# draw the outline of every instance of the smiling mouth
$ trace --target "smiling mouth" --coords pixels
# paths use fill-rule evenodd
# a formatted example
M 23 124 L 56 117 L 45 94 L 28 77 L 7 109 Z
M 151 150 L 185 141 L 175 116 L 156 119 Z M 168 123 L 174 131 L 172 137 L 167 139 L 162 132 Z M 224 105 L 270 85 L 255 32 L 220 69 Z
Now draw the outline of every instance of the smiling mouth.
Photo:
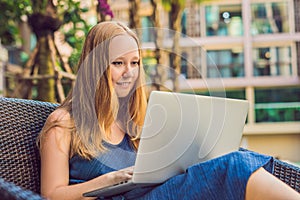
M 128 87 L 129 86 L 131 82 L 117 82 L 116 84 L 123 87 Z

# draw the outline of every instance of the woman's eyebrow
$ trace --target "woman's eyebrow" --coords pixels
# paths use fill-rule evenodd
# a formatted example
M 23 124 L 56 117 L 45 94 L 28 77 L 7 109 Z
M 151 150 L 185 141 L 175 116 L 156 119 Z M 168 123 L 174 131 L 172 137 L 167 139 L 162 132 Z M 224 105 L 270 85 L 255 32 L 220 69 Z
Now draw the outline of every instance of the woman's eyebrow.
M 131 59 L 138 59 L 139 61 L 140 57 L 136 56 L 135 56 Z
M 123 56 L 121 56 L 116 58 L 113 60 L 121 59 L 125 59 L 127 57 Z M 140 57 L 139 56 L 135 56 L 131 58 L 129 59 L 140 59 Z

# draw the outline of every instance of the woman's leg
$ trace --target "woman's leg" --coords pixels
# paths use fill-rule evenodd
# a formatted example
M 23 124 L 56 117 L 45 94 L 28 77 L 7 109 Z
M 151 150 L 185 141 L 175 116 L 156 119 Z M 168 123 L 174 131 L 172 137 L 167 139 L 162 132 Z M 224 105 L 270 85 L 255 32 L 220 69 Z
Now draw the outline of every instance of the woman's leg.
M 174 177 L 170 179 L 163 184 L 154 188 L 139 198 L 133 198 L 136 199 L 148 200 L 159 199 L 170 199 L 193 200 L 203 199 L 216 200 L 221 198 L 223 200 L 244 200 L 245 198 L 246 188 L 249 178 L 253 172 L 257 171 L 262 166 L 268 170 L 272 170 L 272 157 L 246 151 L 238 151 L 201 163 L 191 166 L 186 173 Z
M 248 200 L 269 200 L 267 199 L 274 200 L 300 200 L 300 194 L 294 190 L 274 176 L 262 168 L 259 168 L 258 170 L 251 175 L 248 181 L 246 188 L 246 195 L 245 199 Z
M 268 199 L 277 200 L 275 199 L 291 200 L 295 199 L 300 200 L 300 195 L 294 190 L 278 179 L 269 172 L 267 171 L 272 171 L 273 165 L 272 157 L 259 154 L 247 151 L 239 151 L 228 154 L 221 157 L 197 164 L 189 168 L 186 173 L 173 177 L 161 185 L 153 188 L 149 192 L 149 190 L 139 198 L 132 198 L 135 199 L 149 200 L 158 199 L 171 199 L 194 200 L 203 199 L 216 200 L 221 198 L 223 200 L 245 200 L 260 199 L 264 200 Z

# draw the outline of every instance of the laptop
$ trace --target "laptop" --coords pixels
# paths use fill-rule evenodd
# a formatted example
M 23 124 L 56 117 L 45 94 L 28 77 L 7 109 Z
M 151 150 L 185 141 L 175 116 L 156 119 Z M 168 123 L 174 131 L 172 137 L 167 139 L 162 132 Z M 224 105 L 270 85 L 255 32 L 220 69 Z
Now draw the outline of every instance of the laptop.
M 97 197 L 104 198 L 124 193 L 138 187 L 142 187 L 161 184 L 170 178 L 185 172 L 189 166 L 215 158 L 239 149 L 243 130 L 249 106 L 248 101 L 234 99 L 187 94 L 170 92 L 154 91 L 150 95 L 147 108 L 144 125 L 142 129 L 141 138 L 136 158 L 132 179 L 121 183 L 87 192 L 82 195 L 86 197 Z

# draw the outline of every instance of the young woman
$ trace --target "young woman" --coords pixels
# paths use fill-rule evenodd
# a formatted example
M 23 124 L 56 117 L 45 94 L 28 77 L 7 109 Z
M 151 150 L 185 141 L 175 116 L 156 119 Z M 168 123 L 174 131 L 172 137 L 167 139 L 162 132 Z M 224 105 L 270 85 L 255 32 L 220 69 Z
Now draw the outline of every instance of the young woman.
M 118 22 L 104 22 L 98 24 L 90 30 L 84 45 L 79 63 L 79 68 L 75 86 L 61 106 L 49 116 L 41 133 L 39 139 L 41 158 L 41 194 L 50 199 L 84 199 L 82 193 L 130 179 L 132 175 L 132 167 L 134 163 L 147 103 L 140 47 L 137 37 L 130 29 Z M 130 199 L 258 199 L 300 199 L 300 195 L 295 191 L 277 179 L 267 171 L 272 170 L 272 158 L 270 157 L 246 151 L 238 151 L 197 165 L 191 166 L 185 174 L 173 177 L 160 186 L 147 188 L 143 190 L 134 190 L 113 198 Z

